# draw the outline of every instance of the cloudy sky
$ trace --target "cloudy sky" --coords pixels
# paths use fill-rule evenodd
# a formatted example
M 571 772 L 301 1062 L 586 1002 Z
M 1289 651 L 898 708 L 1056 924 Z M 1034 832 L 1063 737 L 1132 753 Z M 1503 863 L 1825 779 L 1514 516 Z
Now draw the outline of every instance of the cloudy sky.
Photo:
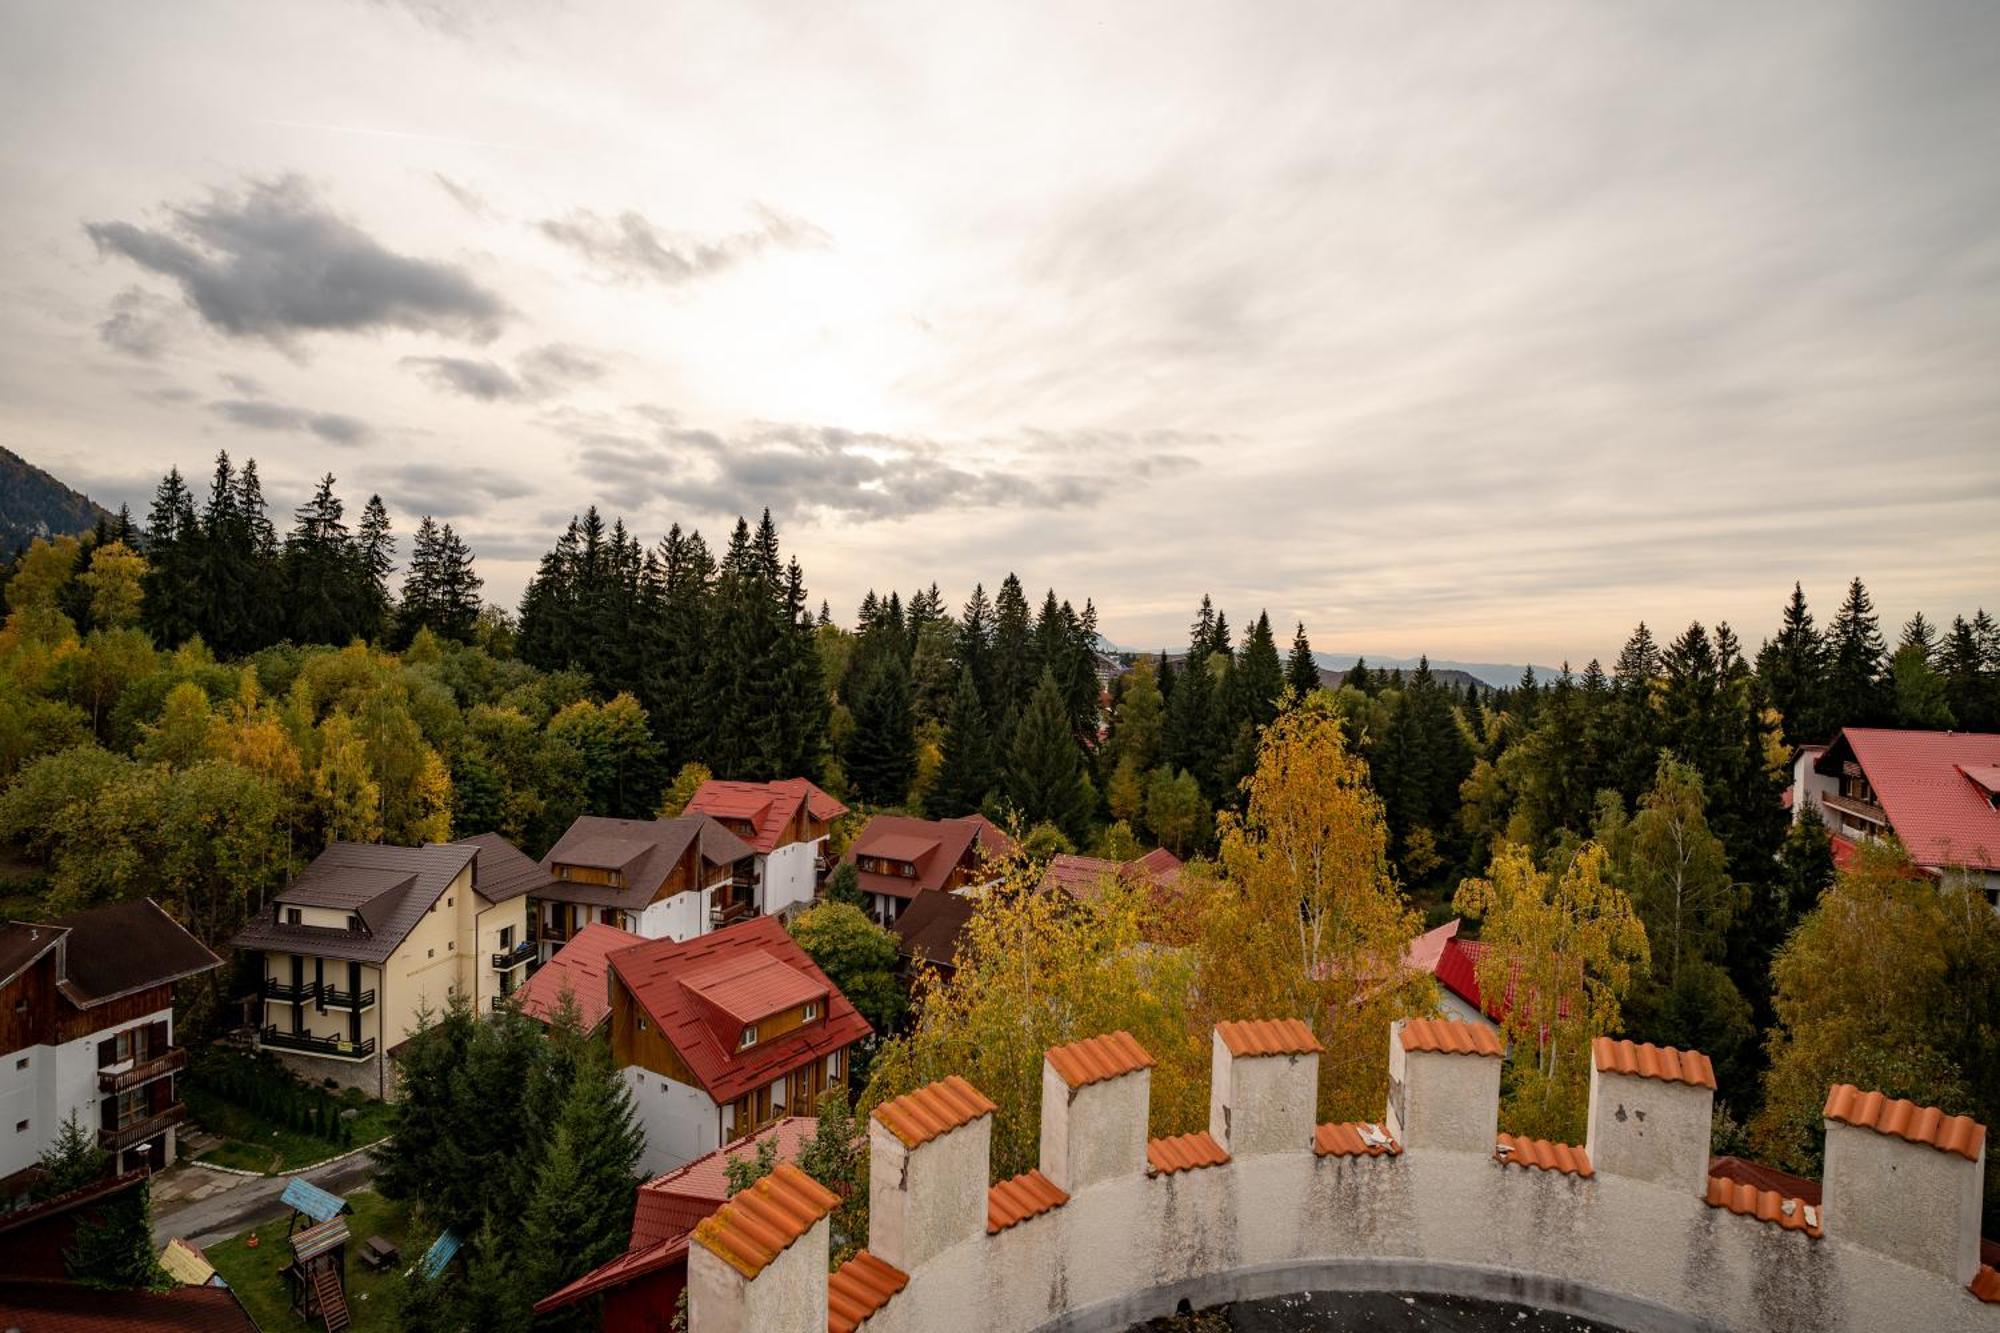
M 142 503 L 168 464 L 204 476 L 216 449 L 257 457 L 273 499 L 288 508 L 328 469 L 354 502 L 378 489 L 404 524 L 434 512 L 467 534 L 494 598 L 508 604 L 569 514 L 593 502 L 654 540 L 676 519 L 720 539 L 735 514 L 771 506 L 813 589 L 847 616 L 865 588 L 939 581 L 953 600 L 1006 572 L 1096 603 L 1117 642 L 1178 641 L 1203 590 L 1233 615 L 1307 620 L 1320 646 L 1520 661 L 1609 655 L 1633 620 L 1731 619 L 1754 644 L 1796 577 L 1826 612 L 1858 571 L 1889 618 L 2000 603 L 2000 8 L 1990 3 L 1298 4 L 909 4 L 474 2 L 18 3 L 0 6 L 0 442 L 108 503 Z

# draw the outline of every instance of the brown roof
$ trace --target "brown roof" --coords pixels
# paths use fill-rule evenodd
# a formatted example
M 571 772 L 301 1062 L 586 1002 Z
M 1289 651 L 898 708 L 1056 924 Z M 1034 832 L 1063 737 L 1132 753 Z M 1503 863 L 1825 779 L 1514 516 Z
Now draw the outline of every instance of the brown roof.
M 1242 1057 L 1313 1054 L 1325 1049 L 1302 1020 L 1288 1019 L 1223 1022 L 1216 1024 L 1215 1031 L 1232 1055 Z
M 828 1333 L 850 1333 L 880 1310 L 909 1283 L 908 1275 L 863 1249 L 828 1277 Z
M 897 917 L 891 928 L 900 937 L 899 954 L 913 961 L 920 959 L 940 968 L 956 968 L 959 936 L 976 909 L 973 899 L 941 890 L 925 890 L 917 894 Z
M 1600 1036 L 1593 1039 L 1592 1048 L 1595 1067 L 1600 1071 L 1688 1084 L 1713 1090 L 1716 1086 L 1712 1064 L 1704 1054 Z
M 551 883 L 546 870 L 500 834 L 488 832 L 457 840 L 451 845 L 475 848 L 474 889 L 486 901 L 498 904 L 526 894 L 537 894 Z
M 1226 1164 L 1230 1160 L 1229 1155 L 1206 1130 L 1194 1133 L 1151 1140 L 1146 1146 L 1149 1174 L 1168 1174 Z
M 274 899 L 267 913 L 249 923 L 233 942 L 238 948 L 289 952 L 377 964 L 387 959 L 438 901 L 453 880 L 472 862 L 479 849 L 467 844 L 434 843 L 416 847 L 336 842 L 323 852 Z M 285 906 L 318 907 L 359 915 L 364 929 L 353 931 L 337 927 L 283 924 L 282 913 Z
M 1046 1053 L 1046 1060 L 1070 1088 L 1079 1088 L 1155 1066 L 1156 1060 L 1127 1032 L 1121 1030 L 1050 1049 Z
M 914 878 L 857 869 L 860 886 L 866 891 L 907 899 L 927 889 L 943 889 L 954 868 L 969 858 L 997 856 L 1012 848 L 1012 842 L 985 818 L 975 815 L 936 821 L 893 815 L 873 816 L 842 859 L 853 864 L 861 855 L 909 863 L 915 868 Z
M 1775 1224 L 1784 1229 L 1802 1231 L 1814 1238 L 1822 1236 L 1821 1215 L 1817 1204 L 1718 1176 L 1710 1176 L 1707 1185 L 1706 1202 L 1736 1214 Z
M 753 848 L 714 819 L 698 814 L 663 820 L 634 820 L 595 816 L 579 816 L 540 862 L 552 877 L 544 893 L 554 899 L 637 911 L 651 903 L 679 859 L 696 843 L 704 863 L 722 867 L 753 856 Z M 621 872 L 624 883 L 618 887 L 555 880 L 554 868 L 560 863 Z
M 1318 1156 L 1394 1156 L 1402 1154 L 1402 1147 L 1381 1125 L 1372 1122 L 1322 1123 L 1315 1128 L 1314 1149 Z
M 1494 1158 L 1504 1166 L 1511 1165 L 1561 1172 L 1587 1178 L 1594 1176 L 1594 1168 L 1586 1151 L 1576 1146 L 1502 1133 L 1498 1137 Z
M 755 1278 L 767 1265 L 829 1213 L 839 1202 L 838 1197 L 791 1163 L 779 1163 L 773 1171 L 733 1197 L 730 1202 L 694 1227 L 693 1238 L 747 1278 Z
M 1504 1052 L 1499 1038 L 1493 1029 L 1485 1025 L 1433 1019 L 1408 1019 L 1401 1028 L 1401 1040 L 1404 1050 L 1410 1052 L 1435 1052 L 1496 1057 L 1502 1057 Z
M 64 1282 L 0 1280 L 0 1328 L 20 1329 L 27 1333 L 257 1333 L 257 1326 L 228 1287 L 186 1286 L 162 1292 L 122 1291 L 111 1293 Z
M 139 991 L 218 968 L 222 961 L 149 898 L 86 910 L 58 919 L 53 925 L 68 931 L 65 949 L 63 994 L 73 1003 L 84 1009 Z
M 961 1076 L 953 1074 L 877 1106 L 872 1114 L 908 1148 L 912 1149 L 995 1111 L 996 1105 Z
M 987 1232 L 994 1234 L 1067 1203 L 1070 1196 L 1039 1171 L 1031 1170 L 989 1188 Z
M 10 921 L 0 928 L 0 985 L 7 984 L 56 945 L 65 933 L 63 928 L 44 923 Z
M 1911 1101 L 1887 1098 L 1881 1092 L 1865 1092 L 1851 1085 L 1842 1084 L 1832 1087 L 1823 1113 L 1825 1118 L 1889 1135 L 1978 1162 L 1986 1134 L 1985 1126 L 1967 1116 L 1950 1116 L 1935 1108 L 1919 1106 Z
M 1169 851 L 1158 849 L 1144 856 L 1122 863 L 1105 858 L 1071 854 L 1059 854 L 1052 858 L 1038 884 L 1038 890 L 1045 892 L 1061 889 L 1080 901 L 1093 901 L 1100 896 L 1106 881 L 1148 883 L 1158 886 L 1169 885 L 1177 879 L 1182 863 Z

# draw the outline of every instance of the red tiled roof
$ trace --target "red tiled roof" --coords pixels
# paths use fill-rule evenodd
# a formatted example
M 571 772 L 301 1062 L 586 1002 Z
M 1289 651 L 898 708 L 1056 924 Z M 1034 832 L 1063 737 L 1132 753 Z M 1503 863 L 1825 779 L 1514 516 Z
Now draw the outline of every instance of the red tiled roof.
M 837 1206 L 838 1197 L 793 1165 L 785 1162 L 741 1192 L 694 1229 L 693 1238 L 747 1278 L 754 1278 L 772 1261 Z
M 1838 835 L 1831 835 L 1829 840 L 1832 860 L 1836 871 L 1846 870 L 1852 863 L 1858 851 L 1857 845 L 1851 840 Z
M 185 1286 L 162 1292 L 132 1291 L 107 1292 L 66 1282 L 27 1280 L 0 1280 L 0 1328 L 20 1329 L 33 1333 L 255 1333 L 257 1326 L 228 1287 Z
M 1586 1178 L 1594 1176 L 1594 1168 L 1585 1149 L 1575 1146 L 1502 1133 L 1498 1137 L 1494 1159 L 1504 1166 L 1517 1165 L 1527 1168 L 1557 1171 Z
M 1182 863 L 1164 848 L 1123 863 L 1104 858 L 1061 853 L 1051 860 L 1038 885 L 1040 892 L 1062 890 L 1080 901 L 1093 901 L 1098 897 L 1106 880 L 1129 882 L 1147 881 L 1163 886 L 1176 880 Z
M 1987 1303 L 2000 1303 L 2000 1271 L 1996 1271 L 1995 1267 L 1983 1264 L 1969 1285 L 1969 1289 L 1976 1298 Z
M 744 958 L 719 960 L 683 975 L 680 983 L 733 1024 L 744 1027 L 826 996 L 831 982 L 809 976 L 769 953 Z
M 1823 1114 L 1826 1118 L 1898 1138 L 1977 1161 L 1987 1132 L 1983 1125 L 1967 1116 L 1948 1116 L 1938 1109 L 1920 1106 L 1911 1101 L 1887 1098 L 1881 1092 L 1865 1092 L 1851 1085 L 1841 1084 L 1832 1087 Z
M 1127 1032 L 1121 1030 L 1050 1049 L 1046 1053 L 1046 1059 L 1070 1088 L 1079 1088 L 1154 1066 L 1156 1060 Z
M 1735 1214 L 1754 1218 L 1789 1230 L 1802 1231 L 1815 1239 L 1823 1235 L 1818 1204 L 1717 1176 L 1710 1176 L 1707 1186 L 1706 1202 L 1711 1206 L 1723 1208 Z
M 630 1248 L 635 1249 L 686 1232 L 728 1200 L 727 1162 L 736 1156 L 754 1157 L 759 1144 L 775 1139 L 777 1161 L 795 1161 L 804 1145 L 815 1134 L 817 1119 L 809 1116 L 787 1116 L 752 1135 L 748 1135 L 640 1185 L 636 1191 Z
M 909 1283 L 909 1275 L 862 1249 L 828 1278 L 828 1333 L 850 1333 L 880 1310 Z
M 2000 816 L 1975 775 L 2000 765 L 2000 734 L 1860 728 L 1844 729 L 1814 764 L 1821 773 L 1838 773 L 1842 762 L 1850 758 L 1860 766 L 1895 831 L 1917 865 L 2000 869 Z
M 691 1232 L 682 1231 L 671 1236 L 628 1251 L 622 1254 L 535 1302 L 535 1313 L 544 1314 L 678 1263 L 686 1263 Z
M 1598 1036 L 1591 1043 L 1596 1070 L 1715 1089 L 1716 1085 L 1712 1064 L 1705 1055 L 1697 1052 Z
M 1776 1168 L 1735 1156 L 1717 1156 L 1710 1159 L 1708 1172 L 1711 1178 L 1719 1178 L 1732 1183 L 1748 1185 L 1760 1191 L 1768 1191 L 1816 1205 L 1821 1201 L 1821 1187 L 1818 1181 L 1781 1171 Z
M 996 1105 L 961 1076 L 951 1075 L 875 1107 L 873 1115 L 908 1148 L 914 1148 L 996 1111 Z
M 989 1234 L 994 1234 L 1067 1203 L 1070 1196 L 1059 1188 L 1038 1170 L 1031 1170 L 989 1188 L 987 1210 L 987 1229 Z
M 1372 1157 L 1401 1155 L 1402 1147 L 1379 1125 L 1371 1122 L 1322 1123 L 1315 1128 L 1314 1147 L 1318 1156 L 1367 1156 Z
M 802 804 L 811 818 L 824 823 L 847 813 L 847 807 L 803 777 L 762 783 L 716 780 L 704 783 L 687 803 L 683 814 L 750 820 L 755 830 L 745 839 L 756 853 L 768 855 L 782 845 L 786 830 L 794 825 Z
M 1225 1022 L 1216 1024 L 1215 1031 L 1232 1055 L 1242 1057 L 1312 1054 L 1324 1051 L 1322 1045 L 1303 1021 L 1292 1018 Z
M 1152 1174 L 1168 1174 L 1226 1164 L 1231 1158 L 1208 1132 L 1202 1131 L 1184 1135 L 1151 1140 L 1147 1145 L 1148 1170 Z
M 654 940 L 610 953 L 607 962 L 715 1102 L 726 1103 L 783 1075 L 844 1048 L 873 1030 L 774 917 L 757 917 L 687 941 Z M 719 964 L 735 962 L 761 970 L 766 957 L 787 965 L 815 986 L 826 988 L 827 998 L 823 1018 L 738 1052 L 739 1025 L 722 1023 L 714 1008 L 685 983 L 685 979 L 709 980 Z
M 953 870 L 977 848 L 979 853 L 991 858 L 1013 850 L 1013 841 L 980 815 L 934 821 L 888 814 L 873 817 L 842 859 L 850 863 L 865 855 L 912 863 L 916 872 L 914 878 L 857 870 L 862 890 L 907 899 L 926 889 L 942 889 Z
M 611 952 L 644 942 L 642 937 L 599 921 L 586 925 L 529 978 L 516 993 L 522 1013 L 545 1022 L 552 1021 L 561 992 L 566 988 L 572 993 L 585 1031 L 592 1031 L 604 1020 L 609 1010 L 607 957 Z
M 1410 1019 L 1405 1021 L 1401 1030 L 1401 1040 L 1404 1050 L 1410 1052 L 1435 1052 L 1496 1057 L 1503 1057 L 1504 1051 L 1500 1039 L 1494 1030 L 1482 1024 L 1430 1019 Z

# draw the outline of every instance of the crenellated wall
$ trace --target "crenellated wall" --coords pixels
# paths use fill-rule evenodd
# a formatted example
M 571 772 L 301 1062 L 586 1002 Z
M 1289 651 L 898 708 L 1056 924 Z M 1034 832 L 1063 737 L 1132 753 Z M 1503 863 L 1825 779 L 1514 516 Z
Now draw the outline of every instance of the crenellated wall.
M 1041 1170 L 988 1187 L 991 1103 L 961 1078 L 932 1085 L 877 1108 L 872 1123 L 870 1250 L 825 1278 L 829 1196 L 794 1171 L 738 1196 L 698 1232 L 690 1253 L 693 1329 L 794 1333 L 1119 1329 L 1177 1308 L 1311 1290 L 1364 1289 L 1475 1295 L 1566 1311 L 1632 1330 L 2000 1330 L 2000 1275 L 1976 1263 L 1986 1131 L 1973 1121 L 1844 1087 L 1829 1094 L 1826 1211 L 1707 1176 L 1713 1071 L 1700 1054 L 1601 1039 L 1594 1045 L 1588 1142 L 1565 1146 L 1495 1134 L 1501 1053 L 1489 1034 L 1458 1024 L 1419 1020 L 1391 1028 L 1392 1101 L 1382 1124 L 1312 1125 L 1319 1045 L 1301 1022 L 1222 1024 L 1216 1032 L 1209 1131 L 1148 1144 L 1145 1134 L 1150 1057 L 1122 1032 L 1049 1051 L 1044 1065 Z

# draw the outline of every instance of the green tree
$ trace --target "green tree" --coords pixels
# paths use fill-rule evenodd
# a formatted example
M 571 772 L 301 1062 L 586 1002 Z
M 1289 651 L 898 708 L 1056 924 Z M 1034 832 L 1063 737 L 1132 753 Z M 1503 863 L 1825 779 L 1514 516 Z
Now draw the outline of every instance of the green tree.
M 1297 697 L 1302 698 L 1320 688 L 1321 680 L 1319 669 L 1302 620 L 1297 626 L 1287 662 L 1285 676 L 1287 685 Z
M 916 752 L 910 711 L 908 669 L 898 656 L 891 654 L 878 657 L 865 671 L 852 704 L 854 726 L 843 756 L 846 773 L 861 800 L 878 805 L 897 805 L 903 801 L 916 774 Z
M 515 1261 L 523 1267 L 526 1299 L 537 1300 L 623 1252 L 628 1242 L 636 1170 L 644 1139 L 634 1122 L 629 1090 L 601 1044 L 590 1043 L 547 1141 L 521 1221 Z M 593 1311 L 584 1306 L 554 1323 L 582 1328 L 594 1326 Z
M 656 814 L 656 818 L 671 819 L 680 816 L 701 787 L 713 779 L 713 775 L 707 767 L 695 761 L 690 761 L 681 767 L 663 794 Z
M 1826 688 L 1829 734 L 1819 740 L 1829 740 L 1833 728 L 1876 725 L 1889 719 L 1892 705 L 1882 679 L 1886 650 L 1870 597 L 1858 576 L 1851 582 L 1846 599 L 1828 631 Z
M 1082 834 L 1091 814 L 1080 754 L 1071 730 L 1066 708 L 1052 673 L 1045 669 L 1013 738 L 1006 775 L 1006 792 L 1024 824 L 1052 823 L 1074 839 Z
M 1175 854 L 1184 856 L 1207 842 L 1212 814 L 1195 779 L 1184 769 L 1177 772 L 1164 765 L 1153 771 L 1147 783 L 1144 821 L 1155 838 Z
M 1829 722 L 1827 645 L 1815 626 L 1800 585 L 1795 583 L 1793 594 L 1782 615 L 1780 631 L 1758 654 L 1758 669 L 1773 704 L 1782 716 L 1785 742 L 1793 746 L 1826 742 L 1839 722 Z
M 899 1025 L 908 1006 L 898 977 L 899 947 L 896 935 L 872 922 L 861 908 L 845 901 L 829 899 L 801 913 L 789 928 L 794 939 L 878 1032 L 888 1032 Z
M 95 1182 L 107 1174 L 110 1156 L 98 1146 L 96 1134 L 82 1126 L 73 1109 L 59 1125 L 55 1137 L 37 1159 L 38 1176 L 31 1185 L 30 1198 L 37 1202 L 54 1198 Z
M 1897 649 L 1890 661 L 1890 677 L 1896 723 L 1903 728 L 1941 730 L 1952 728 L 1955 720 L 1947 700 L 1946 682 L 1932 667 L 1927 649 L 1921 643 L 1907 643 Z
M 957 688 L 946 721 L 942 745 L 943 765 L 927 797 L 926 812 L 934 819 L 958 817 L 979 810 L 998 782 L 992 736 L 970 666 L 960 670 Z
M 136 625 L 143 609 L 143 587 L 147 566 L 145 560 L 122 541 L 113 541 L 94 548 L 90 556 L 88 571 L 78 577 L 78 582 L 89 592 L 90 623 L 97 629 L 116 630 Z

